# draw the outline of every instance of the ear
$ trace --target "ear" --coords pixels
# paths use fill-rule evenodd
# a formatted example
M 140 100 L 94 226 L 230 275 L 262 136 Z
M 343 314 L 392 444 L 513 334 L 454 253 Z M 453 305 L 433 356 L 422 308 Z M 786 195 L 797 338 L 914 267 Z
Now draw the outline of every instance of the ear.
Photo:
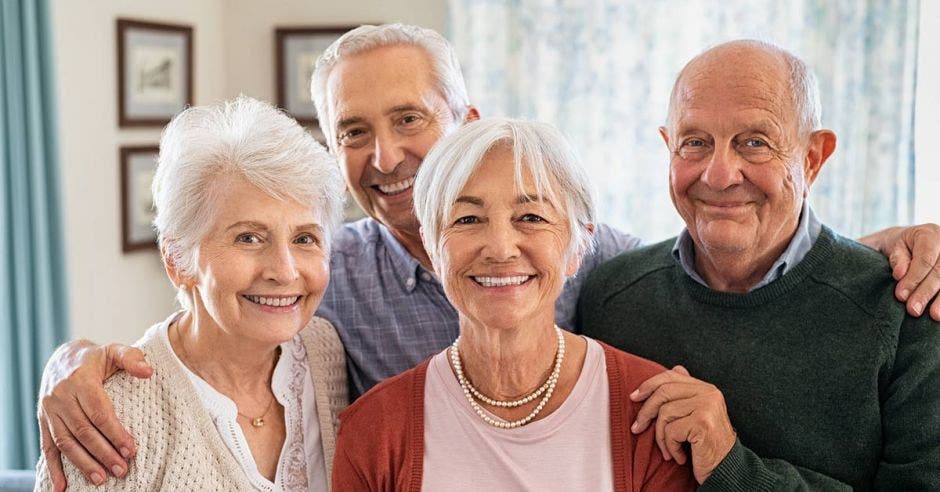
M 177 268 L 173 259 L 172 255 L 169 254 L 169 250 L 173 248 L 174 245 L 172 240 L 165 240 L 161 247 L 161 257 L 162 257 L 166 272 L 172 284 L 177 288 L 181 288 L 182 285 L 186 285 L 191 288 L 195 283 L 195 279 L 189 277 L 181 274 Z
M 813 184 L 827 159 L 832 155 L 836 147 L 836 143 L 837 139 L 835 133 L 830 130 L 823 129 L 812 132 L 809 138 L 809 143 L 804 161 L 804 174 L 806 185 L 806 189 L 803 194 L 808 193 L 809 186 Z
M 463 123 L 468 123 L 472 121 L 480 120 L 480 115 L 478 110 L 473 105 L 469 105 L 468 108 L 467 114 L 465 118 Z
M 664 142 L 667 147 L 668 150 L 669 147 L 669 136 L 667 128 L 664 126 L 660 126 L 659 129 L 659 133 Z
M 579 271 L 587 247 L 586 243 L 579 248 L 578 252 L 568 259 L 564 273 L 567 278 L 573 276 Z M 589 224 L 584 225 L 589 237 L 594 235 L 595 228 L 594 224 L 589 223 Z

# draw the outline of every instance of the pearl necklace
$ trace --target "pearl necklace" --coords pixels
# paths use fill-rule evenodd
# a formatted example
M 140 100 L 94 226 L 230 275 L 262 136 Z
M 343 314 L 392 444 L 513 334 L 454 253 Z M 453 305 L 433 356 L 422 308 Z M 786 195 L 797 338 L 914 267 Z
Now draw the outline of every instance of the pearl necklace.
M 547 403 L 552 395 L 558 381 L 565 352 L 565 345 L 563 333 L 559 327 L 555 325 L 558 342 L 558 348 L 553 369 L 547 380 L 534 392 L 520 399 L 512 401 L 503 401 L 490 398 L 482 394 L 468 381 L 464 375 L 459 355 L 459 336 L 453 343 L 451 349 L 451 361 L 461 387 L 470 405 L 481 419 L 492 426 L 500 428 L 514 428 L 522 426 L 528 423 L 538 415 Z M 533 401 L 544 393 L 544 395 L 534 410 L 524 418 L 509 422 L 498 421 L 487 415 L 481 406 L 477 403 L 477 399 L 489 405 L 498 407 L 511 408 L 517 407 Z

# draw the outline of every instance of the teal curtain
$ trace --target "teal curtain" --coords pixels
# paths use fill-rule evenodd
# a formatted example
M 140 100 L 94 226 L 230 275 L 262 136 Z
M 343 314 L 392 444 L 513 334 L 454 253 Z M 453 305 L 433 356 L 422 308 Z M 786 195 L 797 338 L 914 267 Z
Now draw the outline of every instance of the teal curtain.
M 57 151 L 55 129 L 54 89 L 49 5 L 46 0 L 0 0 L 0 395 L 0 468 L 32 469 L 39 454 L 36 414 L 36 397 L 44 363 L 56 345 L 62 342 L 67 331 L 63 238 L 60 220 Z

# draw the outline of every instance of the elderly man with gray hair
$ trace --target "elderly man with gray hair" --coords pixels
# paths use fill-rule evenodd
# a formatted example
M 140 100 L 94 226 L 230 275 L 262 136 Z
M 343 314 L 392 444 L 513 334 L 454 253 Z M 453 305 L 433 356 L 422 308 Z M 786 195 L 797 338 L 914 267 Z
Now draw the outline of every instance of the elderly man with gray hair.
M 891 270 L 886 259 L 822 225 L 805 202 L 811 186 L 836 144 L 834 132 L 820 128 L 818 98 L 814 77 L 802 61 L 778 47 L 755 41 L 737 41 L 717 46 L 696 57 L 681 71 L 672 94 L 667 125 L 660 130 L 671 154 L 670 185 L 672 199 L 687 227 L 678 238 L 627 253 L 595 270 L 582 293 L 579 311 L 584 333 L 630 352 L 676 368 L 645 381 L 630 397 L 645 403 L 632 427 L 637 434 L 654 424 L 662 454 L 683 464 L 690 452 L 695 477 L 705 490 L 784 490 L 823 489 L 940 490 L 940 327 L 927 316 L 913 317 L 894 298 Z

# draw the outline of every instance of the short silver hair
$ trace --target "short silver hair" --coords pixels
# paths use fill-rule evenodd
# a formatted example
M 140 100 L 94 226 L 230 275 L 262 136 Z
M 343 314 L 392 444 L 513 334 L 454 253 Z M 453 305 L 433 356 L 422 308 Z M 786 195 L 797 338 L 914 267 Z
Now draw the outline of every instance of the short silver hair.
M 157 170 L 152 185 L 153 201 L 156 211 L 154 222 L 160 245 L 167 257 L 181 274 L 193 276 L 196 269 L 195 260 L 198 247 L 214 220 L 219 177 L 238 175 L 278 200 L 292 200 L 310 207 L 323 229 L 326 248 L 342 217 L 344 198 L 343 178 L 335 159 L 293 119 L 266 103 L 244 96 L 240 96 L 230 101 L 188 108 L 174 117 L 164 130 L 161 138 Z M 180 289 L 176 297 L 184 308 L 191 309 L 188 296 Z
M 489 152 L 498 147 L 512 149 L 516 188 L 523 189 L 524 173 L 528 172 L 533 180 L 538 194 L 547 198 L 564 212 L 568 220 L 571 236 L 567 252 L 569 256 L 592 251 L 594 243 L 591 230 L 596 218 L 594 191 L 586 172 L 580 165 L 576 152 L 561 133 L 552 126 L 544 123 L 504 118 L 488 118 L 466 124 L 452 134 L 441 139 L 428 154 L 418 171 L 413 190 L 415 213 L 421 225 L 423 245 L 435 266 L 440 256 L 440 236 L 445 220 L 451 213 L 457 198 Z
M 464 121 L 470 105 L 465 83 L 456 53 L 451 44 L 442 36 L 433 30 L 417 26 L 396 23 L 376 26 L 372 25 L 364 25 L 347 32 L 327 48 L 317 61 L 311 80 L 311 97 L 314 102 L 321 129 L 330 149 L 336 151 L 336 138 L 332 105 L 327 99 L 327 84 L 331 73 L 337 64 L 348 57 L 385 46 L 413 46 L 423 49 L 430 58 L 432 75 L 436 88 L 444 98 L 456 122 Z
M 788 67 L 788 78 L 787 83 L 792 105 L 797 115 L 798 131 L 801 137 L 806 137 L 812 132 L 821 128 L 821 105 L 817 79 L 814 73 L 804 61 L 790 52 L 772 43 L 751 39 L 743 39 L 723 43 L 712 47 L 696 56 L 685 65 L 675 82 L 670 99 L 667 124 L 671 126 L 673 123 L 677 91 L 688 69 L 715 50 L 731 48 L 747 48 L 756 49 L 771 53 L 781 57 Z

